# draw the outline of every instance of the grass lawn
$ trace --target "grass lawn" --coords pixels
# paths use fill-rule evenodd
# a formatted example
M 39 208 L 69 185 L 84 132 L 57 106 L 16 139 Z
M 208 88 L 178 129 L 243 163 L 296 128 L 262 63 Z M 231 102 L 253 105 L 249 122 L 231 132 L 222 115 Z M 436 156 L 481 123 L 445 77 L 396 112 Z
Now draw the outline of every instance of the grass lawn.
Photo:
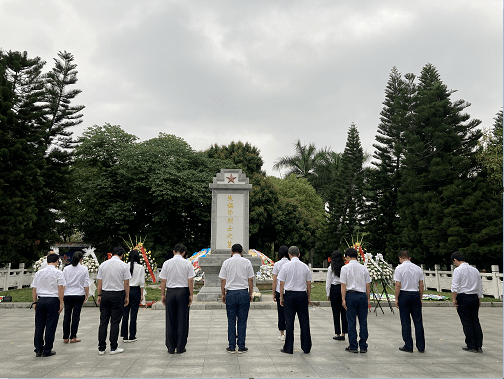
M 6 291 L 0 291 L 0 296 L 4 296 L 8 294 L 12 296 L 12 302 L 32 302 L 32 289 L 28 287 L 21 289 L 17 289 Z M 325 283 L 321 282 L 312 282 L 311 301 L 326 301 L 327 299 L 325 289 Z M 161 292 L 159 288 L 155 288 L 147 287 L 146 302 L 155 301 L 161 301 Z M 451 302 L 451 292 L 440 292 L 427 290 L 429 291 L 424 291 L 424 294 L 430 294 L 447 296 Z M 272 292 L 271 289 L 265 289 L 260 291 L 265 297 L 265 299 L 269 301 Z M 490 297 L 485 297 L 480 300 L 483 302 L 501 302 L 501 300 Z M 387 287 L 387 292 L 393 295 L 394 293 L 393 289 Z M 199 285 L 193 293 L 198 294 Z M 439 302 L 435 300 L 423 300 L 429 302 Z M 378 288 L 378 291 L 381 292 L 381 284 Z

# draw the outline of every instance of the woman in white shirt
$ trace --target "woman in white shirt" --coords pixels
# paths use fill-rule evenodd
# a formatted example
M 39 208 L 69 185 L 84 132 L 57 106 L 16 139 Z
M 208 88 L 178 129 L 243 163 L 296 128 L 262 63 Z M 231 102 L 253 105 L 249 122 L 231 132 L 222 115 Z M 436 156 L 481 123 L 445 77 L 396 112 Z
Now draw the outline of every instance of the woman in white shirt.
M 326 288 L 327 300 L 330 300 L 333 316 L 334 329 L 336 336 L 333 337 L 334 340 L 345 340 L 345 334 L 348 333 L 348 325 L 346 317 L 346 312 L 342 305 L 341 288 L 340 275 L 341 267 L 343 267 L 345 263 L 342 253 L 337 250 L 332 253 L 330 268 L 328 268 L 326 283 Z M 340 317 L 341 319 L 341 328 L 340 325 Z
M 82 341 L 77 338 L 77 334 L 81 311 L 83 304 L 87 301 L 89 294 L 89 275 L 88 268 L 82 265 L 83 254 L 80 250 L 73 254 L 71 265 L 66 266 L 63 271 L 66 284 L 64 291 L 64 308 L 63 331 L 63 343 L 74 343 Z
M 277 304 L 278 326 L 280 333 L 278 340 L 285 341 L 285 334 L 284 334 L 286 327 L 284 309 L 280 304 L 280 282 L 277 278 L 282 266 L 286 263 L 289 262 L 288 247 L 283 244 L 279 249 L 277 262 L 274 264 L 273 273 L 273 281 L 272 285 L 273 299 Z
M 140 304 L 143 300 L 143 292 L 145 285 L 145 273 L 144 268 L 140 263 L 140 253 L 136 250 L 131 250 L 129 253 L 129 258 L 128 260 L 130 267 L 131 278 L 129 282 L 130 286 L 129 299 L 129 304 L 123 308 L 123 316 L 121 328 L 121 335 L 123 339 L 123 342 L 133 342 L 137 341 L 136 334 L 136 329 L 137 316 Z M 128 334 L 128 319 L 129 321 L 129 337 Z

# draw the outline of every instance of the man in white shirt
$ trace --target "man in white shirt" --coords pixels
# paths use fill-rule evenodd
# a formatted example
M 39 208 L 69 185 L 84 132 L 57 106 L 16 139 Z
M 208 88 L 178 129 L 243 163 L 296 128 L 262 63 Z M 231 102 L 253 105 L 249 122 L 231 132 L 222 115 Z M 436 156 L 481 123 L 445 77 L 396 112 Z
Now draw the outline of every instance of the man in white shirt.
M 182 244 L 177 244 L 173 251 L 174 257 L 164 262 L 160 273 L 161 285 L 162 302 L 166 307 L 166 336 L 165 343 L 169 353 L 174 354 L 176 349 L 177 354 L 185 353 L 189 328 L 189 308 L 193 299 L 193 279 L 195 275 L 193 264 L 184 258 L 187 248 Z
M 466 346 L 462 347 L 463 350 L 476 353 L 482 353 L 482 347 L 483 335 L 478 315 L 479 309 L 483 295 L 483 291 L 481 275 L 477 269 L 469 265 L 465 260 L 463 254 L 457 251 L 451 255 L 451 259 L 456 267 L 453 273 L 451 290 L 453 304 L 456 308 L 462 324 L 465 337 Z
M 277 278 L 280 271 L 282 267 L 285 263 L 289 262 L 288 247 L 284 245 L 279 247 L 278 256 L 278 260 L 274 265 L 272 274 L 273 276 L 272 289 L 273 297 L 273 301 L 277 303 L 278 328 L 280 332 L 279 340 L 285 341 L 285 336 L 284 332 L 286 328 L 284 310 L 280 303 L 280 282 Z
M 229 345 L 226 351 L 232 353 L 236 353 L 236 343 L 238 346 L 238 353 L 244 353 L 249 350 L 245 346 L 247 321 L 250 305 L 253 300 L 253 282 L 254 274 L 251 262 L 242 256 L 243 247 L 239 244 L 233 244 L 232 249 L 231 257 L 223 262 L 219 275 L 221 279 L 221 286 L 222 302 L 226 304 L 226 308 L 228 321 L 228 341 Z
M 289 354 L 293 354 L 294 335 L 294 326 L 295 316 L 297 313 L 300 326 L 301 348 L 305 354 L 310 353 L 312 345 L 309 321 L 309 312 L 308 307 L 310 303 L 312 274 L 310 268 L 305 264 L 299 260 L 299 248 L 296 246 L 291 246 L 288 250 L 290 261 L 283 265 L 278 276 L 280 283 L 280 303 L 284 308 L 286 327 L 286 336 L 284 345 L 280 352 Z
M 369 273 L 366 267 L 357 261 L 357 251 L 352 248 L 348 248 L 345 252 L 345 257 L 349 264 L 342 266 L 340 276 L 342 300 L 342 304 L 346 311 L 348 324 L 348 329 L 349 345 L 345 350 L 352 353 L 358 353 L 358 346 L 361 353 L 366 353 L 368 346 L 367 341 L 368 337 L 367 320 L 368 309 L 370 305 L 370 285 L 371 281 Z M 359 318 L 359 342 L 357 342 L 356 319 Z
M 394 273 L 395 289 L 395 305 L 399 310 L 402 329 L 402 337 L 405 345 L 399 348 L 399 350 L 412 353 L 413 351 L 413 343 L 411 329 L 411 318 L 415 327 L 416 345 L 419 352 L 424 354 L 425 348 L 425 344 L 424 331 L 422 317 L 422 299 L 424 287 L 424 279 L 423 270 L 418 266 L 412 263 L 409 254 L 406 250 L 401 250 L 398 254 L 400 265 L 397 266 Z
M 59 256 L 55 254 L 50 254 L 47 258 L 48 266 L 35 274 L 32 284 L 32 295 L 35 313 L 35 331 L 34 340 L 35 352 L 37 357 L 47 357 L 57 354 L 52 349 L 59 317 L 59 315 L 63 309 L 64 286 L 66 285 L 64 278 L 63 273 L 57 269 Z
M 125 252 L 122 247 L 118 246 L 113 248 L 112 253 L 112 258 L 103 262 L 99 267 L 97 275 L 97 302 L 100 306 L 100 321 L 98 337 L 99 341 L 99 355 L 105 354 L 106 345 L 107 329 L 110 321 L 110 355 L 122 353 L 124 349 L 118 348 L 119 326 L 123 312 L 123 307 L 129 304 L 129 280 L 131 276 L 128 265 L 121 260 Z
M 40 270 L 46 268 L 48 266 L 47 259 L 45 260 L 41 263 L 39 271 Z M 47 255 L 46 257 L 47 257 L 52 254 L 56 254 L 56 252 L 52 250 L 50 250 Z

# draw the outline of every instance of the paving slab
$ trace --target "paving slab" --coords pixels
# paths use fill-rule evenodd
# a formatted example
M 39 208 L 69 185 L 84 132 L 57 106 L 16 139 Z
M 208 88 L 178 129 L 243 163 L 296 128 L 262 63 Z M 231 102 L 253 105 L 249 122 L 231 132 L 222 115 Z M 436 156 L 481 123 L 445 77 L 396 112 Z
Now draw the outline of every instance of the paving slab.
M 368 314 L 369 346 L 367 354 L 351 354 L 345 351 L 348 341 L 333 341 L 332 313 L 329 307 L 310 307 L 310 322 L 313 347 L 310 354 L 304 354 L 300 348 L 298 323 L 295 324 L 294 354 L 290 355 L 279 352 L 283 344 L 278 338 L 276 309 L 256 308 L 250 310 L 247 331 L 247 345 L 249 352 L 242 354 L 230 354 L 224 351 L 227 346 L 227 321 L 225 308 L 191 310 L 189 335 L 186 354 L 168 355 L 165 345 L 165 314 L 164 310 L 144 309 L 139 310 L 137 342 L 119 344 L 125 351 L 121 354 L 99 356 L 97 344 L 99 308 L 85 307 L 82 311 L 78 335 L 82 342 L 75 344 L 62 344 L 62 317 L 60 317 L 54 349 L 57 353 L 54 357 L 36 358 L 33 352 L 34 311 L 27 308 L 0 308 L 2 331 L 0 335 L 0 377 L 50 378 L 71 377 L 178 378 L 182 377 L 197 378 L 245 378 L 268 377 L 272 378 L 311 377 L 427 378 L 458 378 L 503 377 L 503 307 L 481 307 L 480 318 L 484 335 L 483 355 L 463 351 L 464 337 L 458 315 L 453 307 L 424 307 L 423 314 L 426 342 L 426 353 L 405 353 L 398 350 L 402 344 L 400 320 L 397 310 Z

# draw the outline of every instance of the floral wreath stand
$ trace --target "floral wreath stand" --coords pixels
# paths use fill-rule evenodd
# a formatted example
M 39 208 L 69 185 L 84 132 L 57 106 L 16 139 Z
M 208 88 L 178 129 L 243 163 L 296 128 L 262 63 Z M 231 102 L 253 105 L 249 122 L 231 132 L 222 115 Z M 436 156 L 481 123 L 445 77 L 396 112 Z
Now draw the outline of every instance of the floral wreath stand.
M 364 264 L 370 273 L 371 279 L 371 292 L 376 303 L 374 310 L 376 316 L 377 313 L 378 306 L 384 315 L 384 311 L 381 304 L 380 304 L 385 296 L 389 307 L 393 314 L 395 314 L 387 289 L 388 282 L 391 277 L 391 269 L 383 258 L 382 254 L 376 254 L 376 261 L 370 253 L 362 254 L 363 256 Z M 382 285 L 382 290 L 380 294 L 377 283 Z
M 374 310 L 376 317 L 377 315 L 377 308 L 379 307 L 384 315 L 384 311 L 380 303 L 383 299 L 383 295 L 385 295 L 385 297 L 388 303 L 388 305 L 393 314 L 395 314 L 394 309 L 393 311 L 393 306 L 391 303 L 389 295 L 386 288 L 387 284 L 386 280 L 382 278 L 383 279 L 373 280 L 371 284 L 371 291 L 373 295 L 373 297 L 376 303 Z M 378 291 L 377 282 L 381 284 L 383 289 L 381 293 Z
M 95 273 L 91 273 L 90 278 L 89 293 L 93 300 L 95 307 L 99 307 L 96 301 L 95 291 L 96 293 L 96 275 Z M 85 258 L 89 256 L 95 261 L 98 266 L 100 264 L 99 263 L 95 254 L 95 248 L 85 248 L 83 249 L 84 253 L 84 257 L 82 258 Z

